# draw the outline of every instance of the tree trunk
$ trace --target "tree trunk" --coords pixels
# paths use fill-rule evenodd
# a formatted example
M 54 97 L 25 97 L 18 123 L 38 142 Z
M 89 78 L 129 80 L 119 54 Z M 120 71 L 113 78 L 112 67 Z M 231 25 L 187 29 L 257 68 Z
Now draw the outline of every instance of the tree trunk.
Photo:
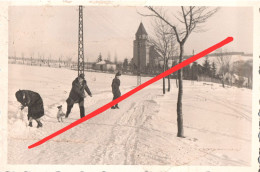
M 165 77 L 163 77 L 163 94 L 165 94 Z M 164 57 L 164 63 L 163 68 L 163 72 L 165 72 L 166 66 L 166 57 Z
M 178 71 L 179 90 L 178 93 L 177 110 L 177 117 L 178 131 L 177 136 L 180 137 L 184 137 L 183 122 L 182 105 L 183 88 L 183 76 L 182 69 L 181 69 L 179 70 Z M 182 61 L 183 53 L 184 53 L 184 49 L 183 44 L 180 44 L 180 50 L 179 63 L 183 62 Z
M 224 73 L 222 76 L 222 84 L 223 88 L 225 88 L 224 79 Z
M 231 86 L 233 86 L 232 80 L 233 80 L 232 74 L 231 76 Z
M 248 88 L 250 88 L 249 76 L 248 78 L 248 82 L 247 85 L 248 83 Z
M 170 76 L 171 74 L 167 76 L 168 80 L 168 92 L 170 92 Z M 168 64 L 169 60 L 168 62 L 169 59 L 167 57 L 166 64 L 166 69 L 169 70 Z
M 170 75 L 168 75 L 168 92 L 170 92 Z
M 165 94 L 165 77 L 163 77 L 163 94 Z

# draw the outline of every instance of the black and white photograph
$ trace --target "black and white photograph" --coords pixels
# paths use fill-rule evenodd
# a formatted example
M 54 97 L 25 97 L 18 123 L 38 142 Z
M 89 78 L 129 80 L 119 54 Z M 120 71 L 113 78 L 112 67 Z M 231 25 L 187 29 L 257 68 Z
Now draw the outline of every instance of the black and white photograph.
M 225 166 L 248 167 L 252 166 L 252 138 L 253 80 L 254 8 L 250 6 L 100 6 L 89 5 L 78 5 L 56 6 L 47 5 L 31 6 L 14 5 L 8 7 L 8 103 L 7 126 L 7 163 L 15 165 L 144 165 L 195 166 Z M 175 72 L 164 77 L 108 108 L 102 112 L 35 147 L 28 149 L 28 147 L 77 121 L 85 119 L 94 111 L 113 101 L 119 100 L 125 94 L 197 54 L 222 41 L 230 36 L 234 40 L 213 51 Z

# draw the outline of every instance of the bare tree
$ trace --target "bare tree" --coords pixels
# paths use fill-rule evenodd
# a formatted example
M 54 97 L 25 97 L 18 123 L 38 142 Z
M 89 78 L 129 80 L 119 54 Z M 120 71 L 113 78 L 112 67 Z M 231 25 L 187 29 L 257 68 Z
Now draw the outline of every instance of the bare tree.
M 22 56 L 21 54 L 22 57 L 22 61 L 24 65 L 24 53 L 22 51 Z
M 217 64 L 219 69 L 219 74 L 221 75 L 222 85 L 224 89 L 225 85 L 225 79 L 227 75 L 227 74 L 234 73 L 230 71 L 232 70 L 231 67 L 232 67 L 231 60 L 231 56 L 226 53 L 221 50 L 223 49 L 219 49 L 217 54 L 216 61 Z
M 149 42 L 159 54 L 162 58 L 163 57 L 164 62 L 163 65 L 163 71 L 165 71 L 169 68 L 168 67 L 169 58 L 171 58 L 175 49 L 175 46 L 173 45 L 175 37 L 174 36 L 171 32 L 170 34 L 171 28 L 161 20 L 157 18 L 154 21 L 153 25 L 154 29 L 154 36 L 149 38 Z M 165 94 L 165 78 L 163 78 L 163 94 Z M 168 92 L 170 89 L 170 79 L 168 75 Z
M 30 59 L 31 65 L 32 66 L 34 54 L 34 52 L 31 52 L 31 58 L 30 56 L 31 61 Z
M 117 53 L 115 51 L 114 60 L 114 62 L 117 66 L 118 62 Z
M 110 52 L 108 52 L 107 59 L 109 61 L 111 61 L 111 57 Z
M 72 59 L 72 57 L 68 56 L 67 57 L 67 67 L 71 67 Z
M 180 11 L 178 11 L 178 15 L 173 17 L 177 18 L 177 22 L 173 22 L 168 19 L 164 16 L 163 15 L 162 9 L 156 9 L 151 6 L 146 7 L 149 9 L 152 14 L 143 14 L 141 15 L 147 16 L 151 16 L 156 17 L 160 19 L 170 26 L 172 30 L 176 37 L 176 39 L 179 45 L 179 63 L 181 63 L 183 59 L 184 50 L 184 46 L 190 35 L 193 31 L 202 31 L 200 27 L 201 27 L 201 24 L 205 23 L 212 15 L 218 11 L 218 8 L 213 8 L 194 6 L 184 7 L 182 6 Z M 180 137 L 184 137 L 183 122 L 182 106 L 183 86 L 183 81 L 182 83 L 183 77 L 182 70 L 181 68 L 178 72 L 178 77 L 179 85 L 177 107 L 177 115 L 178 131 L 177 136 Z

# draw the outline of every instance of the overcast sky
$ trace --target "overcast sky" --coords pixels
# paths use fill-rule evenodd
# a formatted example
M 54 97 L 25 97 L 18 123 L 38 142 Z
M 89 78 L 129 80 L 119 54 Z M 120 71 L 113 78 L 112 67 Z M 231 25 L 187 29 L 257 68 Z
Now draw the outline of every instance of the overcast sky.
M 50 57 L 54 59 L 61 57 L 64 59 L 71 57 L 77 61 L 78 33 L 78 7 L 74 6 L 68 7 L 60 7 L 40 6 L 38 7 L 9 7 L 9 55 L 22 56 L 23 53 L 25 57 L 31 56 L 38 57 L 38 54 L 46 58 Z M 112 61 L 117 53 L 118 60 L 122 61 L 126 57 L 130 59 L 133 57 L 133 41 L 135 38 L 135 34 L 141 21 L 149 34 L 152 35 L 153 29 L 152 25 L 153 17 L 142 17 L 136 12 L 149 13 L 149 11 L 143 7 L 84 7 L 84 48 L 85 57 L 89 61 L 95 61 L 100 52 L 105 59 L 110 52 Z M 228 51 L 241 51 L 247 53 L 253 53 L 253 9 L 250 7 L 222 7 L 214 16 L 210 18 L 203 28 L 207 31 L 206 32 L 192 33 L 186 45 L 185 54 L 187 55 L 192 54 L 193 49 L 197 53 L 221 41 L 229 36 L 234 37 L 234 41 L 225 47 Z M 167 10 L 173 13 L 180 9 L 178 7 L 168 7 Z

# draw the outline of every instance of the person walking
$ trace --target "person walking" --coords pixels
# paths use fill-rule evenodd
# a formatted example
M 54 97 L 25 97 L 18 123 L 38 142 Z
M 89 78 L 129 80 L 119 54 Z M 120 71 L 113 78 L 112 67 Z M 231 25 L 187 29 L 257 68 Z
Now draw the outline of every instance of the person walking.
M 23 107 L 28 107 L 28 115 L 29 124 L 28 126 L 32 127 L 32 120 L 36 120 L 37 124 L 37 128 L 42 127 L 42 123 L 41 123 L 40 119 L 44 114 L 44 110 L 43 101 L 40 95 L 36 92 L 29 90 L 20 90 L 15 93 L 15 94 L 17 101 L 21 103 L 22 104 L 21 109 L 22 110 L 25 108 Z
M 92 94 L 89 88 L 88 88 L 86 80 L 83 78 L 85 77 L 84 74 L 80 74 L 72 83 L 72 88 L 69 95 L 68 99 L 66 100 L 67 104 L 67 109 L 66 113 L 65 118 L 69 118 L 68 117 L 74 104 L 77 103 L 79 104 L 80 113 L 80 117 L 83 118 L 85 116 L 84 99 L 86 96 L 84 91 L 86 91 L 91 98 L 92 96 Z
M 112 85 L 113 100 L 114 100 L 120 97 L 121 95 L 120 88 L 119 90 L 120 85 L 120 81 L 119 79 L 121 75 L 121 73 L 119 72 L 117 72 L 114 79 L 113 79 L 112 83 L 111 87 Z M 119 107 L 117 103 L 116 105 L 111 107 L 111 109 L 119 109 Z

